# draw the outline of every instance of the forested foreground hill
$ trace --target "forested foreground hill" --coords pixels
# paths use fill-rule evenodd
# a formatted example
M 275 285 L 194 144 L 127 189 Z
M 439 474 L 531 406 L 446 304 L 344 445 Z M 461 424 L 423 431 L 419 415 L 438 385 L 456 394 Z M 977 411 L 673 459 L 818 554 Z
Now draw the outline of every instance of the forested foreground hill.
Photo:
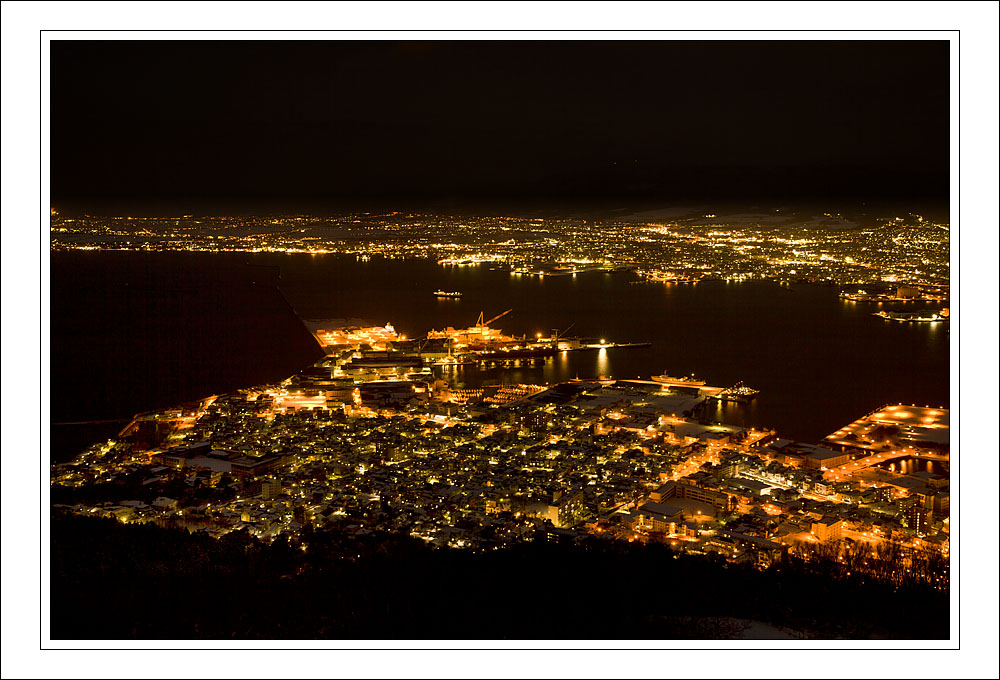
M 707 558 L 676 555 L 663 546 L 596 541 L 582 545 L 551 543 L 546 538 L 508 550 L 483 553 L 429 548 L 414 538 L 373 534 L 359 539 L 337 533 L 307 534 L 300 545 L 280 539 L 268 545 L 244 534 L 231 533 L 220 539 L 152 525 L 124 526 L 112 520 L 57 515 L 51 521 L 51 638 L 56 639 L 212 639 L 545 640 L 580 639 L 717 639 L 741 635 L 739 619 L 761 621 L 787 630 L 792 637 L 825 638 L 943 639 L 948 637 L 948 594 L 922 586 L 895 587 L 834 578 L 820 566 L 786 561 L 764 572 Z

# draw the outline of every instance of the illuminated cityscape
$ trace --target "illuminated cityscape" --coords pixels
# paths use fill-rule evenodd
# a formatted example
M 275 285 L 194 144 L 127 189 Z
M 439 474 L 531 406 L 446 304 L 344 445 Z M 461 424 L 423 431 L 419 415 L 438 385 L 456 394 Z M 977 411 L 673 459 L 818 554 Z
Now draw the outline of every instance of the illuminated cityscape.
M 108 484 L 127 479 L 148 502 L 129 498 L 72 505 L 73 513 L 114 518 L 126 524 L 150 522 L 219 536 L 242 530 L 267 541 L 283 534 L 300 543 L 304 530 L 333 530 L 351 535 L 400 532 L 438 546 L 488 552 L 535 539 L 540 532 L 568 540 L 587 535 L 613 540 L 665 543 L 679 552 L 713 554 L 765 568 L 782 558 L 833 559 L 856 570 L 903 581 L 916 577 L 939 589 L 947 589 L 949 541 L 948 410 L 892 404 L 836 431 L 819 444 L 782 439 L 780 433 L 708 422 L 705 405 L 724 390 L 682 380 L 583 380 L 552 385 L 505 384 L 455 391 L 426 368 L 453 349 L 422 350 L 388 326 L 317 330 L 315 336 L 328 353 L 313 366 L 276 385 L 264 385 L 137 417 L 115 439 L 92 447 L 71 462 L 53 467 L 53 488 Z M 482 323 L 471 330 L 500 343 L 503 333 Z M 939 473 L 921 469 L 932 461 Z
M 269 640 L 362 649 L 569 646 L 627 652 L 705 640 L 829 650 L 859 641 L 923 650 L 957 643 L 960 540 L 980 535 L 960 532 L 960 412 L 951 357 L 962 319 L 986 313 L 960 306 L 956 253 L 959 217 L 953 196 L 954 38 L 671 39 L 667 36 L 603 41 L 510 35 L 501 40 L 344 36 L 334 32 L 285 38 L 43 39 L 43 167 L 43 264 L 42 640 L 55 646 L 119 640 L 266 648 Z
M 703 279 L 804 281 L 835 284 L 906 284 L 946 290 L 949 280 L 949 228 L 916 215 L 881 217 L 860 225 L 835 214 L 783 214 L 778 209 L 769 214 L 699 215 L 663 222 L 638 215 L 626 221 L 500 217 L 459 217 L 398 213 L 345 215 L 338 217 L 282 216 L 271 217 L 53 218 L 52 241 L 53 250 L 265 252 L 354 255 L 361 258 L 434 258 L 444 266 L 487 264 L 506 267 L 515 275 L 565 275 L 600 269 L 630 269 L 655 282 L 696 282 Z
M 395 540 L 413 541 L 436 554 L 463 553 L 482 559 L 547 545 L 594 554 L 610 549 L 665 550 L 672 559 L 709 560 L 769 577 L 797 569 L 840 582 L 948 594 L 951 558 L 949 405 L 887 403 L 815 441 L 801 441 L 737 415 L 773 397 L 736 374 L 714 372 L 721 385 L 651 366 L 635 378 L 610 371 L 609 354 L 657 346 L 667 326 L 648 337 L 585 337 L 573 332 L 579 317 L 562 329 L 518 334 L 502 327 L 525 310 L 494 308 L 462 323 L 458 313 L 464 298 L 496 305 L 504 293 L 483 299 L 484 275 L 524 282 L 539 296 L 544 283 L 614 275 L 613 290 L 625 295 L 631 284 L 683 291 L 719 282 L 742 286 L 767 284 L 762 300 L 806 287 L 869 318 L 868 333 L 896 321 L 948 330 L 950 272 L 948 227 L 910 213 L 855 223 L 842 215 L 727 213 L 721 210 L 663 221 L 637 213 L 629 219 L 460 217 L 398 212 L 313 216 L 133 218 L 65 217 L 53 210 L 51 252 L 67 257 L 80 250 L 123 255 L 205 257 L 282 255 L 297 259 L 252 265 L 254 285 L 272 286 L 300 267 L 340 269 L 346 257 L 354 268 L 416 266 L 466 274 L 466 291 L 415 282 L 422 308 L 456 309 L 445 325 L 393 325 L 341 320 L 295 320 L 308 331 L 321 358 L 281 381 L 245 387 L 138 414 L 112 437 L 51 466 L 52 511 L 57 517 L 112 521 L 129 532 L 142 526 L 211 539 L 227 547 L 235 540 L 297 551 L 307 560 L 334 539 L 338 556 L 367 570 L 368 552 Z M 593 357 L 594 373 L 569 380 L 526 382 L 522 371 L 545 371 L 572 356 Z M 731 637 L 750 624 L 726 617 L 699 635 Z M 809 637 L 827 634 L 802 621 L 768 633 Z

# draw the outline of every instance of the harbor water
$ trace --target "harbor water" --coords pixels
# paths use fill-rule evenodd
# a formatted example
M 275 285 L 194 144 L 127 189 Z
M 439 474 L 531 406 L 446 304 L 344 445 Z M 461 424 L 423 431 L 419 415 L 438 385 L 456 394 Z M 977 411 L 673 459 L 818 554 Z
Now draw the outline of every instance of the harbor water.
M 511 309 L 496 325 L 509 335 L 550 335 L 552 331 L 609 342 L 649 342 L 650 346 L 569 352 L 512 366 L 465 366 L 434 370 L 459 388 L 499 382 L 553 383 L 579 377 L 647 378 L 655 374 L 691 375 L 721 388 L 741 382 L 762 392 L 751 404 L 717 404 L 713 416 L 725 422 L 774 428 L 784 437 L 813 442 L 888 402 L 949 407 L 949 335 L 947 323 L 899 324 L 872 315 L 881 309 L 907 309 L 906 304 L 853 302 L 838 298 L 836 287 L 803 284 L 787 286 L 763 281 L 670 284 L 645 282 L 629 271 L 539 277 L 515 274 L 493 265 L 443 266 L 431 260 L 358 259 L 350 256 L 293 254 L 87 252 L 52 253 L 52 296 L 51 391 L 53 422 L 116 418 L 229 389 L 282 378 L 316 359 L 316 348 L 298 319 L 342 319 L 381 325 L 388 323 L 411 338 L 436 328 L 473 326 L 481 311 L 487 319 Z M 264 278 L 267 271 L 281 272 L 276 281 L 287 306 Z M 457 299 L 434 296 L 435 290 L 463 292 Z M 83 442 L 69 436 L 61 457 Z

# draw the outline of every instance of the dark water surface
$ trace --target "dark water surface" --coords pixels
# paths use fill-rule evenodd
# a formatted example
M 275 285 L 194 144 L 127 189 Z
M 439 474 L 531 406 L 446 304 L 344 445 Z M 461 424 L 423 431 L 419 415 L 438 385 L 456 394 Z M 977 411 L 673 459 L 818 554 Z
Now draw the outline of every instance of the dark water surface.
M 52 420 L 85 420 L 74 413 L 116 417 L 262 381 L 279 379 L 315 359 L 315 347 L 269 284 L 247 282 L 266 270 L 248 265 L 280 266 L 280 290 L 297 314 L 306 319 L 363 318 L 374 324 L 393 323 L 398 331 L 416 338 L 432 328 L 472 326 L 481 310 L 489 318 L 513 307 L 496 325 L 506 333 L 535 335 L 573 326 L 569 334 L 617 342 L 651 342 L 651 347 L 565 353 L 536 365 L 507 370 L 463 367 L 442 375 L 459 386 L 491 382 L 554 382 L 578 377 L 648 378 L 652 374 L 695 375 L 721 387 L 741 381 L 762 391 L 753 405 L 719 410 L 720 420 L 775 428 L 784 436 L 813 442 L 883 404 L 896 402 L 949 407 L 949 332 L 946 324 L 901 324 L 871 316 L 878 304 L 841 301 L 831 287 L 760 282 L 679 284 L 639 283 L 633 273 L 594 273 L 540 278 L 514 275 L 488 266 L 443 267 L 430 260 L 357 259 L 330 255 L 75 252 L 52 254 Z M 438 288 L 463 291 L 461 300 L 437 299 L 431 293 Z M 928 302 L 888 307 L 912 309 L 929 307 Z
M 50 307 L 51 319 L 50 364 L 52 457 L 57 460 L 70 458 L 90 443 L 114 436 L 136 412 L 157 409 L 255 383 L 282 379 L 323 354 L 276 287 L 276 272 L 266 267 L 248 266 L 246 257 L 216 257 L 182 253 L 80 252 L 52 253 Z

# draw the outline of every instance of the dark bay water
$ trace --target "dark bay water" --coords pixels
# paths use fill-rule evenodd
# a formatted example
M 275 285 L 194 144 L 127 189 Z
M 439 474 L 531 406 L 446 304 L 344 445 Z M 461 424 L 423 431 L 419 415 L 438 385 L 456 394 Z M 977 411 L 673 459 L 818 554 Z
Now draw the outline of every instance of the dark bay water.
M 883 404 L 894 402 L 949 406 L 949 335 L 945 324 L 901 324 L 871 316 L 880 306 L 839 300 L 835 288 L 805 285 L 782 286 L 765 282 L 674 284 L 639 283 L 632 273 L 582 273 L 575 276 L 537 278 L 513 275 L 487 266 L 443 267 L 430 260 L 357 259 L 330 255 L 75 252 L 52 255 L 52 304 L 53 414 L 73 412 L 79 402 L 67 399 L 66 385 L 77 400 L 80 384 L 54 369 L 71 358 L 73 338 L 85 337 L 87 351 L 100 356 L 108 317 L 120 319 L 113 340 L 86 381 L 101 380 L 105 394 L 118 394 L 87 411 L 118 414 L 169 405 L 181 391 L 195 398 L 240 380 L 241 366 L 247 378 L 242 384 L 278 379 L 316 358 L 293 317 L 258 284 L 246 283 L 247 265 L 280 266 L 280 291 L 301 318 L 363 318 L 374 324 L 393 323 L 399 331 L 415 338 L 432 328 L 472 326 L 481 310 L 489 318 L 511 307 L 513 311 L 495 324 L 507 333 L 532 335 L 573 326 L 569 334 L 618 342 L 651 342 L 652 347 L 566 353 L 540 364 L 503 371 L 463 367 L 442 376 L 462 386 L 491 382 L 550 382 L 601 375 L 623 378 L 694 374 L 714 385 L 731 385 L 741 380 L 762 392 L 752 405 L 721 410 L 717 416 L 730 422 L 773 427 L 787 437 L 813 442 Z M 143 296 L 163 298 L 159 282 L 203 282 L 199 305 L 170 302 L 169 323 L 160 322 Z M 461 300 L 437 299 L 431 293 L 438 288 L 463 291 Z M 140 371 L 133 360 L 119 361 L 128 346 L 146 359 Z M 193 328 L 200 339 L 212 338 L 212 352 L 200 352 L 191 338 Z M 80 299 L 100 300 L 100 316 L 77 305 Z M 141 294 L 117 284 L 130 278 L 144 281 Z M 228 279 L 228 297 L 219 295 L 214 278 Z M 74 291 L 76 303 L 55 298 L 59 289 Z M 131 404 L 135 394 L 143 395 L 143 404 Z

